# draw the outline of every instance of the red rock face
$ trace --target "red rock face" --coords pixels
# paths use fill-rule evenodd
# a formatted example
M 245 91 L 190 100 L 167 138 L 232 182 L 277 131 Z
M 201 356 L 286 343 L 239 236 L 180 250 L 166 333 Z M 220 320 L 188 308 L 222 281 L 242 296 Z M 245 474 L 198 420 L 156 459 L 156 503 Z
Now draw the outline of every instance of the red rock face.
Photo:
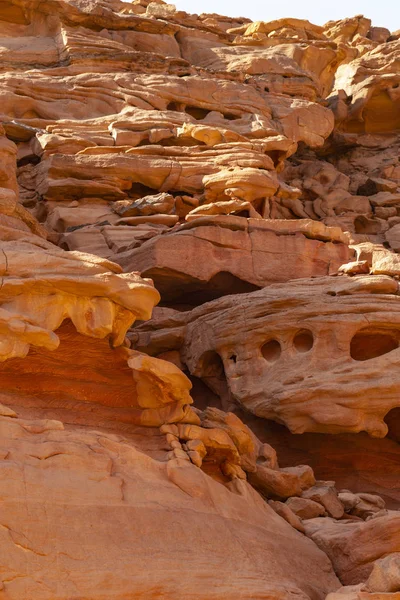
M 399 36 L 361 16 L 316 26 L 305 20 L 288 18 L 266 23 L 206 14 L 191 15 L 163 2 L 104 0 L 2 0 L 0 6 L 0 597 L 8 600 L 122 600 L 129 598 L 281 600 L 395 600 L 400 594 L 399 380 L 400 172 Z

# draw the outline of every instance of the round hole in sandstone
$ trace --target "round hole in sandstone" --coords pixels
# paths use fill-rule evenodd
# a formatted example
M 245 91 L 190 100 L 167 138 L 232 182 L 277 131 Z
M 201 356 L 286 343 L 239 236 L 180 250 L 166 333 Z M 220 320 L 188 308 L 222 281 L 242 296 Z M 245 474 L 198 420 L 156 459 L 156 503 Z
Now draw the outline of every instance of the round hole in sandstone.
M 303 353 L 309 352 L 312 348 L 314 343 L 313 335 L 311 331 L 307 330 L 302 330 L 296 334 L 293 340 L 294 346 L 298 352 Z
M 350 348 L 351 357 L 355 360 L 362 361 L 369 360 L 386 354 L 398 348 L 399 344 L 400 332 L 396 331 L 365 329 L 355 334 L 351 341 Z
M 213 351 L 207 351 L 201 356 L 199 363 L 203 377 L 216 377 L 220 378 L 225 377 L 225 374 L 223 362 L 220 356 L 217 352 Z
M 271 339 L 262 346 L 261 351 L 263 356 L 266 360 L 270 362 L 274 362 L 278 360 L 281 354 L 281 346 L 279 342 L 275 339 Z

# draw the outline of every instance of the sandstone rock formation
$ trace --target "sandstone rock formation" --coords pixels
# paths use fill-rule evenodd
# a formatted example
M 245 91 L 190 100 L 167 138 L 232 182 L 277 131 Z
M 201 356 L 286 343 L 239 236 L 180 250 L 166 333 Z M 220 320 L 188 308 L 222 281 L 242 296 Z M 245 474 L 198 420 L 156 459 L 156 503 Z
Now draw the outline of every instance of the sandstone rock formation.
M 399 291 L 400 263 L 400 112 L 399 35 L 360 15 L 319 26 L 298 18 L 255 22 L 212 14 L 190 15 L 160 0 L 3 0 L 0 4 L 0 412 L 1 502 L 0 598 L 6 600 L 122 600 L 128 598 L 282 600 L 394 600 L 399 597 L 400 508 Z
M 216 394 L 226 380 L 230 400 L 236 401 L 255 414 L 285 424 L 294 434 L 309 431 L 333 433 L 366 431 L 374 437 L 384 437 L 388 430 L 383 418 L 392 409 L 399 406 L 397 368 L 400 357 L 396 350 L 399 345 L 398 282 L 390 276 L 351 276 L 293 280 L 286 284 L 271 285 L 257 292 L 241 295 L 239 307 L 236 295 L 232 295 L 184 312 L 145 324 L 134 330 L 131 337 L 137 347 L 155 355 L 172 349 L 180 351 L 180 358 L 192 375 L 206 380 Z
M 239 481 L 229 490 L 187 461 L 166 460 L 164 437 L 152 429 L 134 428 L 125 435 L 93 429 L 64 427 L 60 421 L 32 417 L 0 417 L 2 434 L 1 451 L 7 484 L 2 485 L 1 569 L 3 597 L 48 600 L 74 598 L 122 598 L 127 596 L 193 598 L 223 598 L 238 594 L 243 598 L 323 597 L 339 585 L 328 559 L 312 542 L 286 524 L 245 481 Z M 303 577 L 309 560 L 315 568 L 313 577 Z M 215 568 L 224 573 L 222 577 L 215 577 Z
M 182 226 L 177 230 L 153 237 L 138 248 L 115 259 L 127 270 L 131 270 L 134 265 L 145 276 L 153 279 L 164 300 L 183 300 L 188 304 L 194 304 L 230 293 L 252 291 L 272 283 L 311 276 L 320 276 L 335 273 L 351 254 L 345 235 L 338 227 L 328 227 L 310 220 L 293 221 L 262 219 L 247 219 L 231 215 L 216 217 L 205 216 Z M 283 256 L 286 264 L 284 273 L 282 267 Z M 203 256 L 199 262 L 197 256 Z

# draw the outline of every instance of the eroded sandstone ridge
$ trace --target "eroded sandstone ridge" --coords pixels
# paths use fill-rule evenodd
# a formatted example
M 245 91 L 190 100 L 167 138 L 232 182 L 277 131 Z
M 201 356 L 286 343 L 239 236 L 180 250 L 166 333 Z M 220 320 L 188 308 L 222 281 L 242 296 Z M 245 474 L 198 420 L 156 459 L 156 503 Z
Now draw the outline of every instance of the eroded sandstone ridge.
M 190 15 L 158 0 L 2 0 L 0 8 L 0 600 L 124 600 L 131 598 L 179 600 L 398 600 L 400 593 L 400 290 L 400 33 L 377 27 L 361 15 L 317 27 L 306 20 L 287 18 L 258 22 L 212 14 Z

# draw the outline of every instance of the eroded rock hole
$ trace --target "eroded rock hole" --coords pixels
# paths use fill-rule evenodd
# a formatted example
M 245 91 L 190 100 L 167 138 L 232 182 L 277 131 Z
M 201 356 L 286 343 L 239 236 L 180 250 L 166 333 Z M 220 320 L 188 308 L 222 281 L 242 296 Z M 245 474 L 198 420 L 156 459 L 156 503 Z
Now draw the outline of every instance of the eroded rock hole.
M 201 379 L 208 388 L 221 399 L 222 407 L 225 411 L 227 406 L 229 406 L 231 398 L 230 391 L 228 385 L 223 362 L 219 354 L 214 351 L 208 351 L 203 354 L 200 360 Z
M 269 362 L 274 362 L 278 360 L 281 354 L 281 346 L 279 342 L 275 339 L 271 339 L 262 346 L 261 351 L 264 358 Z
M 17 161 L 17 167 L 21 167 L 29 164 L 36 165 L 40 163 L 40 157 L 36 155 L 29 155 L 25 156 Z
M 350 352 L 351 356 L 354 360 L 363 361 L 378 357 L 388 353 L 398 348 L 399 346 L 400 332 L 396 331 L 374 330 L 368 330 L 370 329 L 360 331 L 352 338 L 350 346 Z
M 283 154 L 281 151 L 277 150 L 272 150 L 266 153 L 270 157 L 273 162 L 276 168 L 281 161 L 282 155 Z
M 309 352 L 312 348 L 314 343 L 313 335 L 311 331 L 307 330 L 304 330 L 297 333 L 294 338 L 293 341 L 294 346 L 298 352 L 303 353 Z
M 140 183 L 134 182 L 129 190 L 128 193 L 129 198 L 136 199 L 138 199 L 148 195 L 154 195 L 159 193 L 159 190 L 155 189 L 156 188 L 151 188 Z
M 172 111 L 182 112 L 182 107 L 181 103 L 180 103 L 172 101 L 167 105 L 166 109 Z
M 208 351 L 201 357 L 201 369 L 203 378 L 206 377 L 224 377 L 225 373 L 222 359 L 218 353 L 214 351 Z
M 192 106 L 188 106 L 185 108 L 185 112 L 196 119 L 197 120 L 201 120 L 205 118 L 210 112 L 209 110 L 198 107 Z
M 234 113 L 224 113 L 224 118 L 227 120 L 237 120 L 241 118 L 241 116 L 233 114 Z
M 222 404 L 220 396 L 216 393 L 212 391 L 210 387 L 201 379 L 190 374 L 191 373 L 186 373 L 191 381 L 193 386 L 191 390 L 191 396 L 194 402 L 194 406 L 200 410 L 204 410 L 208 407 L 214 407 L 222 409 Z
M 162 297 L 162 301 L 170 307 L 175 308 L 177 304 L 186 306 L 186 310 L 221 297 L 222 296 L 233 294 L 241 294 L 259 290 L 260 288 L 227 272 L 220 272 L 213 276 L 208 282 L 200 281 L 195 278 L 185 274 L 180 274 L 176 271 L 170 270 L 164 267 L 163 269 L 150 269 L 141 275 L 153 279 L 155 285 Z
M 384 420 L 388 427 L 388 432 L 387 437 L 395 442 L 400 443 L 400 407 L 396 407 L 389 411 Z

